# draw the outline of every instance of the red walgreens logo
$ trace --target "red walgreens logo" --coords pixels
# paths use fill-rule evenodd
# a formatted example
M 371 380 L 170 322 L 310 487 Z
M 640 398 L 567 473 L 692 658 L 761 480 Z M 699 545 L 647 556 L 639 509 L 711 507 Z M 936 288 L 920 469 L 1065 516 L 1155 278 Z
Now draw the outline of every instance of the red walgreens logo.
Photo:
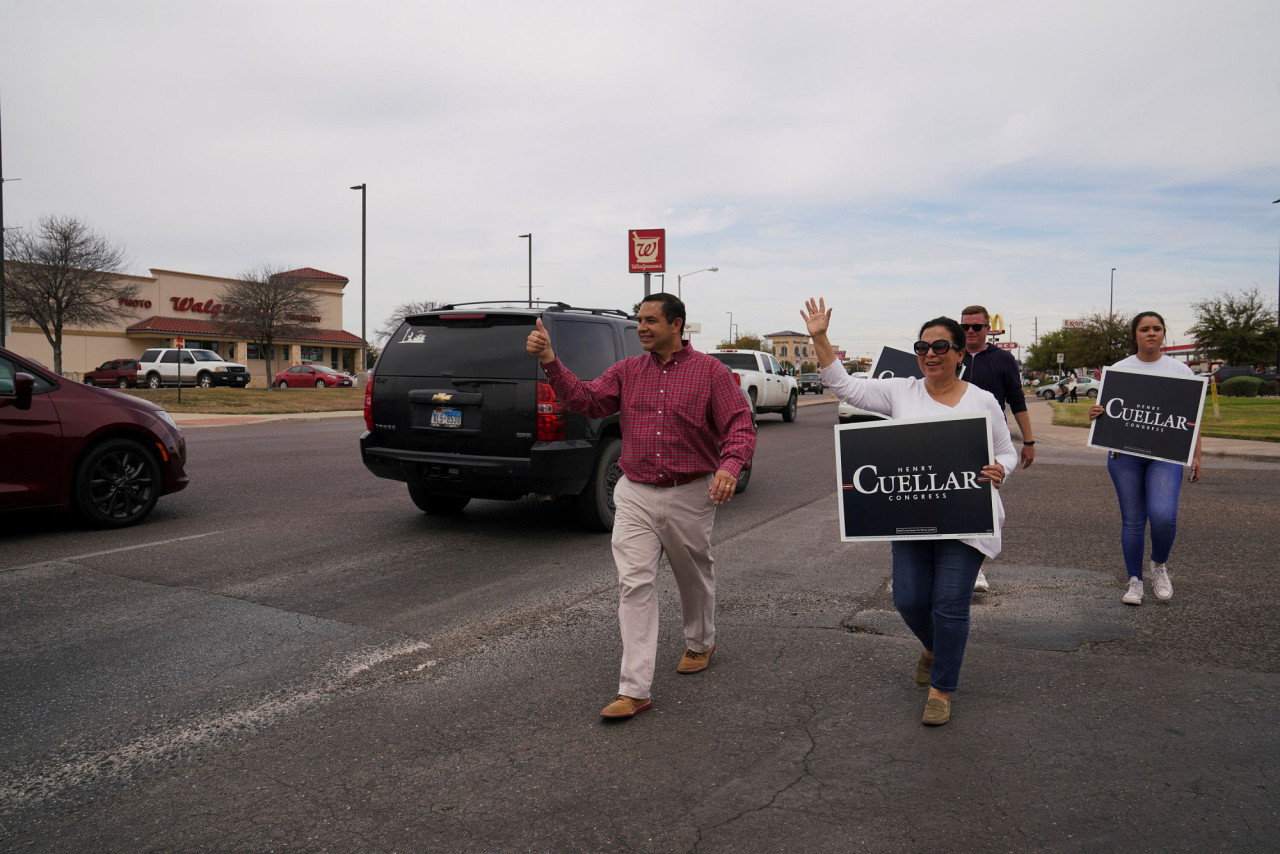
M 630 230 L 628 240 L 629 268 L 630 273 L 665 272 L 665 229 L 649 229 L 647 230 Z

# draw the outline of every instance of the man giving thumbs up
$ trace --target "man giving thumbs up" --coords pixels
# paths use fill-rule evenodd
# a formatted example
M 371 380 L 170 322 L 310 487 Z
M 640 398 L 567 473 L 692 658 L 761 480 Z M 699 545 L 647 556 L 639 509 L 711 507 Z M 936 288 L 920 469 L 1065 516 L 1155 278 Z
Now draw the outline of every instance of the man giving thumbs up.
M 650 691 L 656 662 L 658 615 L 655 583 L 660 557 L 666 552 L 680 592 L 686 648 L 676 669 L 681 675 L 705 671 L 715 648 L 714 610 L 715 589 L 710 540 L 717 505 L 732 500 L 739 475 L 750 465 L 756 440 L 750 409 L 731 372 L 722 363 L 689 347 L 682 339 L 686 316 L 683 302 L 666 292 L 645 299 L 640 306 L 638 334 L 645 353 L 614 364 L 597 379 L 583 383 L 557 359 L 541 317 L 527 339 L 526 350 L 538 358 L 554 391 L 567 409 L 596 418 L 621 412 L 623 447 L 619 464 L 623 473 L 614 490 L 615 517 L 611 543 L 619 579 L 619 615 L 623 652 L 617 699 L 600 711 L 603 718 L 629 718 L 651 706 Z

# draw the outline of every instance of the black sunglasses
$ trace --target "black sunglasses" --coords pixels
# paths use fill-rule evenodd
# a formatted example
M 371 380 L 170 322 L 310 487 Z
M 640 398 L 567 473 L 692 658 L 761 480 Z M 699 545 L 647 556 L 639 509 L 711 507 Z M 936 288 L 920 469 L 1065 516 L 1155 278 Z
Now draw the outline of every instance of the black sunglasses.
M 960 324 L 962 329 L 969 332 L 978 332 L 987 327 L 985 323 L 981 324 Z
M 931 350 L 935 355 L 942 355 L 953 349 L 958 350 L 963 349 L 955 346 L 952 342 L 943 339 L 939 339 L 930 343 L 921 340 L 914 343 L 913 348 L 917 355 L 922 356 Z

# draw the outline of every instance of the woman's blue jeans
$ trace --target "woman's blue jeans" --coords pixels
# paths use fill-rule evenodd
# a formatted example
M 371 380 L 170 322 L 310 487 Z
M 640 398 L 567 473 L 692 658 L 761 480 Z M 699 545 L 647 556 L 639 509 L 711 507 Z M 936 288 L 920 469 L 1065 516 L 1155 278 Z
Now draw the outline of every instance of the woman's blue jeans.
M 1108 457 L 1108 469 L 1118 497 L 1122 521 L 1121 544 L 1127 572 L 1130 577 L 1142 578 L 1147 522 L 1151 524 L 1151 560 L 1157 564 L 1164 564 L 1170 555 L 1176 532 L 1177 511 L 1183 467 L 1178 464 L 1117 453 Z
M 976 549 L 958 540 L 931 540 L 927 541 L 896 541 L 892 543 L 893 565 L 893 601 L 904 621 L 926 649 L 934 653 L 931 674 L 931 685 L 939 690 L 949 692 L 956 690 L 968 635 L 973 587 L 984 556 Z

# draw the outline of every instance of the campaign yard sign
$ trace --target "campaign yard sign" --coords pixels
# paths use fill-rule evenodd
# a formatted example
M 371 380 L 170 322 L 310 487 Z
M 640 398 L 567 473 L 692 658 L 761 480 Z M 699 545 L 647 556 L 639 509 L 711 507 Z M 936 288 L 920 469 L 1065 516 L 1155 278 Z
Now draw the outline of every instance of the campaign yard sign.
M 1192 461 L 1207 384 L 1204 377 L 1162 374 L 1107 366 L 1103 371 L 1097 404 L 1103 407 L 1103 414 L 1093 420 L 1087 446 L 1188 466 Z
M 981 469 L 993 459 L 991 431 L 987 413 L 980 412 L 839 425 L 835 429 L 840 524 L 842 541 L 957 539 L 995 535 L 996 494 L 990 483 L 981 477 Z
M 923 378 L 923 374 L 920 369 L 918 359 L 914 353 L 883 346 L 874 363 L 871 370 L 871 377 L 879 379 L 889 377 Z

